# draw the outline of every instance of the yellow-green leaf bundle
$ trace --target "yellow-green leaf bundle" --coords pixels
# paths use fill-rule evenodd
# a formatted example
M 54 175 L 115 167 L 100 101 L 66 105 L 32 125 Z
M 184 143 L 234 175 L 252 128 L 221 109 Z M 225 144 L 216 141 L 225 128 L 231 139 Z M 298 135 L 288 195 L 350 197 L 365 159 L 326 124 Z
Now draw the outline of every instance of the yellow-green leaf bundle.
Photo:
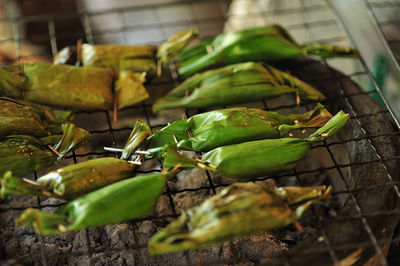
M 250 182 L 246 183 L 234 183 L 199 205 L 183 213 L 180 217 L 154 236 L 148 243 L 148 250 L 151 255 L 157 255 L 197 248 L 206 247 L 243 236 L 259 232 L 286 226 L 296 221 L 312 203 L 330 195 L 331 189 L 324 186 L 314 187 L 271 187 Z

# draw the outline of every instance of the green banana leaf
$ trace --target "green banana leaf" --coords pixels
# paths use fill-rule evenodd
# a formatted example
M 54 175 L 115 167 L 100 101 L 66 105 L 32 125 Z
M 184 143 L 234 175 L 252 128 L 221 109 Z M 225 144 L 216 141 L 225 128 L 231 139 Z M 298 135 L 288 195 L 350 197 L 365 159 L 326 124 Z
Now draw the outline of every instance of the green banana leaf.
M 324 140 L 335 133 L 347 123 L 349 115 L 341 111 L 314 133 L 304 139 L 296 138 L 264 139 L 264 140 L 252 141 L 220 147 L 212 150 L 206 153 L 202 156 L 201 160 L 188 158 L 178 152 L 171 147 L 165 146 L 166 151 L 164 155 L 164 166 L 171 167 L 181 162 L 183 168 L 191 168 L 200 167 L 217 173 L 224 176 L 241 180 L 247 180 L 250 178 L 259 177 L 284 172 L 293 169 L 299 160 L 303 158 L 312 145 L 316 143 Z
M 109 157 L 104 158 L 100 158 L 70 165 L 51 172 L 39 178 L 35 181 L 32 181 L 13 176 L 11 171 L 6 172 L 3 177 L 0 178 L 1 182 L 1 198 L 8 198 L 13 194 L 52 197 L 68 200 L 73 199 L 113 183 L 133 176 L 137 165 L 131 163 L 120 159 Z
M 160 195 L 163 191 L 167 180 L 174 176 L 175 172 L 163 172 L 156 174 L 151 174 L 127 179 L 110 185 L 82 196 L 66 204 L 53 213 L 48 213 L 30 208 L 25 211 L 20 217 L 16 219 L 16 223 L 20 225 L 33 225 L 37 233 L 42 234 L 53 234 L 83 229 L 88 227 L 101 226 L 108 224 L 118 223 L 147 216 L 152 213 Z
M 249 108 L 241 107 L 216 110 L 195 115 L 186 120 L 179 120 L 163 128 L 148 138 L 150 143 L 148 150 L 151 154 L 158 155 L 164 145 L 175 146 L 179 149 L 190 150 L 200 152 L 209 151 L 218 147 L 254 140 L 279 138 L 291 131 L 299 128 L 320 127 L 324 125 L 332 116 L 324 107 L 322 104 L 317 104 L 314 109 L 303 114 L 294 114 L 286 116 L 274 112 L 253 108 Z M 190 136 L 188 132 L 192 132 Z
M 198 36 L 198 30 L 196 29 L 191 29 L 187 30 L 178 32 L 173 35 L 165 42 L 161 45 L 159 47 L 157 51 L 156 57 L 160 60 L 162 64 L 166 64 L 167 63 L 177 56 L 182 50 L 185 47 L 189 44 L 191 40 Z
M 36 137 L 42 137 L 54 134 L 62 134 L 62 128 L 61 126 L 62 122 L 66 122 L 71 120 L 71 112 L 65 111 L 60 111 L 54 112 L 48 107 L 26 101 L 13 99 L 5 97 L 0 97 L 0 136 L 15 135 L 30 135 Z
M 252 62 L 248 62 L 228 66 L 194 75 L 183 82 L 171 91 L 164 97 L 156 101 L 153 106 L 153 111 L 156 112 L 166 109 L 177 108 L 202 108 L 213 107 L 259 101 L 265 100 L 287 94 L 298 94 L 302 99 L 306 99 L 318 101 L 324 100 L 325 96 L 320 92 L 306 83 L 286 73 L 280 71 L 270 66 Z
M 325 57 L 356 57 L 358 54 L 356 50 L 352 48 L 337 46 L 321 43 L 314 43 L 307 45 L 299 45 L 282 26 L 275 24 L 255 28 L 247 29 L 241 31 L 225 33 L 186 49 L 181 52 L 178 57 L 180 62 L 179 73 L 186 76 L 191 75 L 200 70 L 217 63 L 230 64 L 249 61 L 275 61 L 289 58 L 300 55 L 313 55 Z
M 4 80 L 0 84 L 0 91 L 4 91 L 6 94 L 33 102 L 51 106 L 55 106 L 82 110 L 103 109 L 110 109 L 113 105 L 113 93 L 112 89 L 113 75 L 113 71 L 108 69 L 93 67 L 87 67 L 83 68 L 67 65 L 55 65 L 48 63 L 38 62 L 24 63 L 24 72 L 23 76 L 15 73 L 19 66 L 8 66 L 0 69 L 0 80 Z
M 183 213 L 180 217 L 154 236 L 148 243 L 148 251 L 152 256 L 191 249 L 211 246 L 226 241 L 259 232 L 286 226 L 297 221 L 311 204 L 329 196 L 332 188 L 323 186 L 315 187 L 271 187 L 249 182 L 247 183 L 234 183 L 199 205 Z
M 62 124 L 63 135 L 55 135 L 39 138 L 27 135 L 11 135 L 3 137 L 0 137 L 0 176 L 3 176 L 7 171 L 11 171 L 18 176 L 23 176 L 31 172 L 49 167 L 62 159 L 63 156 L 68 152 L 78 148 L 87 142 L 90 135 L 90 133 L 85 130 L 78 128 L 73 124 Z M 50 149 L 48 145 L 50 145 L 52 149 Z
M 145 156 L 136 154 L 133 152 L 146 144 L 145 140 L 151 133 L 150 127 L 138 120 L 124 149 L 123 155 L 121 159 L 109 157 L 91 160 L 71 165 L 65 167 L 49 173 L 33 181 L 13 176 L 10 170 L 3 175 L 5 176 L 0 176 L 1 187 L 0 194 L 2 198 L 8 198 L 12 194 L 28 195 L 52 197 L 68 200 L 73 199 L 110 184 L 133 176 L 135 171 L 139 167 L 135 162 L 142 162 Z M 129 162 L 124 160 L 130 160 Z

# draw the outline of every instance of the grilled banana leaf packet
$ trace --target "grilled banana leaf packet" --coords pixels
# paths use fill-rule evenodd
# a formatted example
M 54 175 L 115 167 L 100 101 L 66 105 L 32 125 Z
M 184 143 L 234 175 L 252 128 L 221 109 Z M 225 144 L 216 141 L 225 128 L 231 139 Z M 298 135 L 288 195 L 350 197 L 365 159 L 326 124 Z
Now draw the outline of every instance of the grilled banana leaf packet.
M 164 97 L 156 101 L 153 106 L 153 111 L 156 112 L 167 109 L 176 108 L 204 108 L 260 101 L 280 96 L 286 94 L 298 94 L 300 98 L 309 100 L 320 101 L 325 99 L 325 96 L 315 88 L 291 75 L 280 71 L 270 66 L 252 62 L 231 65 L 197 74 L 187 79 L 171 91 Z
M 62 134 L 62 123 L 65 122 L 71 121 L 73 117 L 72 113 L 68 111 L 61 111 L 57 110 L 55 113 L 51 108 L 42 105 L 31 103 L 27 101 L 14 99 L 5 97 L 0 97 L 0 136 L 15 135 L 29 135 L 35 137 L 42 137 L 57 134 Z
M 183 50 L 178 57 L 180 62 L 179 73 L 186 76 L 191 75 L 200 70 L 217 63 L 230 64 L 249 61 L 268 61 L 268 62 L 286 59 L 301 55 L 312 55 L 324 57 L 356 57 L 358 54 L 356 50 L 352 48 L 332 45 L 323 43 L 315 43 L 304 45 L 298 44 L 292 37 L 284 27 L 275 24 L 260 27 L 247 29 L 241 31 L 225 33 L 209 40 L 206 40 L 198 44 Z
M 143 155 L 134 154 L 133 151 L 143 146 L 146 139 L 151 133 L 150 128 L 143 122 L 138 120 L 124 149 L 123 156 L 119 159 L 111 157 L 100 158 L 86 161 L 70 165 L 51 172 L 33 181 L 27 179 L 14 176 L 11 171 L 6 172 L 0 179 L 1 184 L 0 193 L 1 198 L 8 198 L 12 194 L 29 195 L 51 197 L 68 200 L 73 199 L 118 181 L 134 176 L 135 171 L 138 167 L 143 159 Z
M 32 62 L 23 64 L 23 73 L 20 73 L 20 66 L 17 65 L 0 68 L 0 90 L 15 98 L 22 98 L 29 101 L 50 106 L 55 106 L 82 110 L 105 109 L 110 109 L 113 105 L 113 92 L 112 88 L 113 76 L 113 71 L 105 68 L 91 67 L 82 68 L 68 65 L 54 65 L 50 63 L 36 62 Z
M 154 235 L 148 244 L 148 251 L 150 255 L 159 255 L 167 253 L 211 246 L 226 241 L 259 232 L 286 226 L 297 221 L 311 204 L 322 199 L 330 196 L 331 188 L 323 186 L 315 187 L 282 187 L 278 188 L 265 185 L 249 182 L 245 183 L 236 183 L 232 184 L 204 202 L 200 205 L 182 213 L 182 215 L 163 230 Z
M 171 147 L 166 146 L 164 156 L 164 166 L 169 167 L 181 163 L 183 168 L 191 168 L 200 167 L 217 173 L 223 176 L 243 180 L 247 180 L 250 178 L 267 176 L 267 175 L 285 172 L 294 168 L 299 160 L 304 157 L 313 144 L 324 140 L 338 131 L 348 122 L 349 115 L 341 111 L 314 133 L 304 139 L 296 138 L 264 139 L 264 140 L 252 141 L 220 147 L 212 150 L 204 154 L 201 158 L 201 160 L 188 158 L 181 154 Z
M 322 127 L 332 116 L 325 108 L 322 104 L 317 104 L 314 109 L 302 114 L 281 115 L 275 112 L 252 108 L 241 107 L 216 110 L 195 115 L 185 120 L 179 120 L 163 128 L 148 138 L 150 143 L 148 149 L 152 155 L 161 156 L 160 152 L 165 144 L 185 150 L 190 150 L 200 152 L 206 152 L 218 147 L 254 140 L 278 138 L 282 137 L 292 130 L 311 127 Z
M 29 135 L 11 135 L 0 137 L 0 176 L 3 176 L 6 171 L 11 171 L 18 176 L 23 176 L 31 172 L 47 168 L 59 161 L 63 158 L 65 154 L 80 147 L 87 142 L 90 135 L 90 133 L 77 127 L 73 124 L 62 124 L 62 135 L 52 135 L 40 138 L 36 138 Z
M 68 46 L 61 50 L 54 58 L 53 63 L 56 64 L 73 64 L 80 63 L 84 66 L 93 66 L 105 68 L 110 68 L 116 71 L 123 70 L 129 70 L 135 72 L 140 72 L 155 73 L 156 69 L 155 55 L 158 47 L 151 45 L 114 45 L 112 44 L 102 45 L 82 44 L 79 49 L 75 46 Z M 77 55 L 79 51 L 79 56 Z
M 20 225 L 33 225 L 37 233 L 42 234 L 54 234 L 83 229 L 85 228 L 110 224 L 118 223 L 147 216 L 152 213 L 160 195 L 163 191 L 167 181 L 175 176 L 174 169 L 170 171 L 165 171 L 155 174 L 150 174 L 127 179 L 110 185 L 82 196 L 66 204 L 53 213 L 49 213 L 31 208 L 27 209 L 20 217 L 16 219 L 16 223 Z
M 144 85 L 147 76 L 154 76 L 156 69 L 155 52 L 156 54 L 156 46 L 148 45 L 100 45 L 82 44 L 79 49 L 75 46 L 68 46 L 61 50 L 55 57 L 53 61 L 54 64 L 81 64 L 85 67 L 98 67 L 111 69 L 115 78 L 114 86 L 115 90 L 115 96 L 116 107 L 119 109 L 133 105 L 146 99 L 149 97 L 148 93 Z

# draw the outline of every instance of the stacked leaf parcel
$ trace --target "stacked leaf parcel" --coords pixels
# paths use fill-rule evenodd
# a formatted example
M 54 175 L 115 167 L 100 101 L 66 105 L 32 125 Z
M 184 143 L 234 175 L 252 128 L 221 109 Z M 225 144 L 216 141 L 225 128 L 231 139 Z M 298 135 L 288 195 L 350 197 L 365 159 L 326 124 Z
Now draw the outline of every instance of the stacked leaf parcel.
M 315 107 L 306 113 L 286 115 L 254 108 L 239 107 L 215 110 L 195 115 L 187 119 L 175 121 L 153 134 L 145 123 L 138 120 L 119 158 L 101 158 L 68 166 L 44 175 L 33 182 L 19 177 L 25 167 L 3 168 L 1 178 L 1 198 L 14 194 L 53 197 L 70 201 L 52 214 L 29 208 L 15 221 L 22 225 L 33 225 L 37 233 L 52 234 L 121 222 L 150 215 L 167 182 L 172 181 L 178 172 L 194 168 L 202 168 L 242 182 L 233 183 L 199 205 L 182 213 L 179 218 L 157 234 L 150 240 L 148 248 L 150 254 L 155 255 L 208 246 L 250 234 L 295 223 L 312 203 L 330 196 L 332 187 L 277 187 L 271 182 L 259 183 L 247 182 L 255 178 L 290 171 L 314 144 L 325 140 L 346 125 L 350 116 L 341 111 L 333 117 L 323 105 L 316 102 L 325 100 L 324 95 L 310 85 L 269 65 L 252 61 L 274 61 L 307 54 L 328 57 L 338 56 L 353 57 L 358 54 L 354 49 L 323 44 L 298 45 L 284 28 L 278 25 L 268 25 L 263 27 L 223 34 L 190 47 L 183 49 L 197 34 L 197 30 L 178 32 L 160 47 L 146 45 L 142 46 L 100 45 L 80 44 L 63 49 L 54 59 L 55 65 L 39 63 L 25 64 L 23 76 L 16 74 L 19 70 L 14 66 L 0 69 L 1 82 L 0 87 L 9 95 L 45 104 L 80 109 L 110 109 L 113 105 L 122 108 L 149 96 L 143 86 L 145 75 L 152 76 L 160 72 L 161 66 L 178 57 L 180 74 L 189 75 L 217 64 L 232 64 L 193 75 L 153 105 L 154 112 L 174 108 L 204 108 L 260 101 L 286 94 L 294 94 L 298 103 L 302 98 L 315 102 Z M 1 125 L 4 134 L 33 134 L 29 138 L 40 137 L 44 145 L 51 143 L 46 139 L 66 131 L 66 126 L 56 119 L 57 115 L 65 120 L 66 114 L 54 114 L 46 107 L 4 98 L 5 103 L 28 109 L 37 108 L 30 113 L 24 110 L 26 119 L 34 120 L 39 117 L 24 133 L 12 128 L 6 130 L 6 124 L 18 125 L 7 122 Z M 161 159 L 165 168 L 159 173 L 133 177 L 144 159 Z M 286 137 L 291 130 L 317 128 L 315 132 L 304 138 Z M 47 98 L 52 83 L 57 84 L 56 96 Z M 196 158 L 187 157 L 180 150 L 197 151 Z M 66 77 L 77 86 L 71 92 L 65 83 Z M 38 169 L 27 166 L 28 172 Z M 79 66 L 62 65 L 78 63 Z M 59 144 L 54 150 L 66 145 Z M 68 137 L 72 141 L 78 137 Z
M 157 57 L 163 61 L 170 57 L 176 55 L 197 33 L 196 29 L 174 34 L 170 40 L 159 47 L 148 45 L 102 45 L 80 44 L 65 48 L 58 53 L 54 59 L 54 63 L 33 62 L 20 65 L 7 66 L 0 69 L 0 90 L 8 96 L 46 105 L 81 110 L 91 110 L 100 109 L 104 110 L 119 109 L 135 104 L 149 97 L 148 93 L 143 85 L 147 75 L 151 77 L 155 74 Z M 83 66 L 66 65 L 74 64 Z

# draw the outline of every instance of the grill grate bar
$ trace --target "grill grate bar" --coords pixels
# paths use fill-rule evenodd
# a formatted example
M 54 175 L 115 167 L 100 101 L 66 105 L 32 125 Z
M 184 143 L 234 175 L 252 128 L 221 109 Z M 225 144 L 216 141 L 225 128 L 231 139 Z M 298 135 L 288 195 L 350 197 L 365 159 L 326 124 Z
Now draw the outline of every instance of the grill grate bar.
M 372 140 L 376 138 L 398 136 L 400 131 L 382 133 L 378 131 L 372 134 L 364 129 L 360 118 L 371 118 L 382 115 L 393 115 L 390 109 L 364 114 L 357 114 L 352 107 L 351 97 L 366 96 L 376 93 L 382 97 L 380 89 L 372 78 L 374 90 L 349 94 L 344 94 L 341 78 L 335 76 L 331 71 L 329 77 L 317 77 L 312 81 L 325 81 L 332 80 L 342 92 L 340 96 L 329 100 L 344 100 L 351 111 L 351 119 L 357 122 L 364 134 L 360 137 L 320 144 L 312 147 L 312 149 L 322 148 L 327 150 L 333 162 L 333 166 L 321 167 L 311 170 L 301 171 L 296 169 L 288 173 L 261 178 L 253 179 L 253 181 L 261 181 L 271 178 L 295 177 L 298 183 L 302 185 L 306 184 L 306 174 L 322 172 L 335 169 L 346 184 L 346 189 L 338 190 L 332 193 L 333 195 L 348 194 L 354 203 L 359 207 L 356 215 L 349 217 L 340 217 L 338 221 L 355 220 L 361 220 L 371 240 L 354 245 L 354 247 L 374 247 L 376 251 L 381 257 L 382 262 L 385 266 L 386 261 L 379 246 L 385 242 L 374 237 L 366 218 L 395 214 L 400 214 L 400 210 L 379 211 L 370 213 L 363 213 L 354 195 L 355 192 L 380 187 L 393 187 L 399 196 L 398 186 L 400 182 L 394 181 L 386 166 L 387 161 L 400 160 L 400 156 L 385 156 L 379 153 Z M 386 172 L 389 179 L 388 183 L 350 189 L 344 178 L 343 169 L 354 166 L 371 164 L 372 163 L 380 164 Z M 367 140 L 369 144 L 376 153 L 377 159 L 341 164 L 335 160 L 335 156 L 330 148 L 334 145 L 345 144 L 349 142 Z M 135 28 L 141 28 L 141 24 L 133 27 L 127 25 L 124 14 L 130 10 L 138 10 L 137 6 L 118 9 L 110 9 L 98 12 L 82 12 L 71 14 L 65 17 L 79 17 L 83 27 L 87 42 L 94 44 L 97 36 L 110 32 L 108 31 L 94 31 L 91 26 L 90 19 L 92 15 L 115 13 L 120 15 L 123 27 L 109 31 L 125 33 Z M 167 183 L 166 191 L 162 194 L 168 196 L 172 215 L 152 216 L 141 219 L 136 219 L 131 222 L 163 220 L 176 217 L 181 214 L 175 210 L 174 195 L 185 192 L 196 192 L 202 190 L 206 190 L 213 194 L 220 188 L 230 185 L 222 183 L 215 184 L 209 172 L 205 171 L 209 185 L 203 186 L 173 190 Z M 54 16 L 39 16 L 41 17 L 21 18 L 13 21 L 14 38 L 19 62 L 23 60 L 21 53 L 21 41 L 25 39 L 19 35 L 19 22 L 40 19 L 47 19 L 49 35 L 45 39 L 49 39 L 53 56 L 57 51 L 57 43 Z M 325 246 L 314 250 L 310 249 L 305 249 L 302 254 L 324 252 L 328 251 L 333 263 L 337 264 L 339 260 L 335 252 L 347 248 L 352 245 L 333 246 L 322 224 L 324 218 L 319 215 L 316 207 L 312 205 L 312 210 L 318 220 L 318 224 L 324 237 Z M 86 240 L 87 250 L 73 250 L 69 253 L 60 256 L 68 256 L 74 254 L 80 254 L 77 256 L 87 256 L 91 265 L 93 264 L 94 256 L 101 253 L 110 253 L 123 250 L 110 247 L 104 250 L 98 250 L 91 246 L 91 229 L 84 231 Z M 179 26 L 183 23 L 193 23 L 199 27 L 204 21 L 193 15 L 193 19 L 164 23 L 159 23 L 159 5 L 146 5 L 139 8 L 150 8 L 157 22 L 150 25 L 160 28 L 164 39 L 166 39 L 166 27 L 173 25 Z M 76 112 L 79 114 L 90 114 L 103 112 L 107 121 L 107 129 L 95 129 L 89 132 L 93 134 L 109 133 L 112 142 L 112 146 L 116 148 L 116 132 L 133 130 L 129 127 L 113 128 L 109 112 L 100 110 Z M 289 25 L 289 29 L 307 29 L 312 36 L 311 28 L 333 25 L 335 21 L 331 19 L 323 20 L 315 21 Z M 144 114 L 147 123 L 152 130 L 166 125 L 164 124 L 154 124 L 148 110 L 151 105 L 143 102 L 141 105 L 130 107 L 123 110 L 137 110 Z M 66 156 L 65 159 L 73 159 L 75 164 L 78 158 L 83 158 L 89 156 L 108 156 L 112 154 L 118 158 L 117 152 L 88 152 Z M 266 14 L 293 14 L 300 11 L 297 7 L 270 11 L 261 11 L 257 14 L 262 13 L 264 18 Z M 319 4 L 305 8 L 303 2 L 300 12 L 302 16 L 317 11 L 325 10 L 327 6 Z M 178 84 L 181 80 L 177 73 L 175 64 L 170 64 L 169 69 L 174 83 Z M 297 104 L 285 105 L 269 108 L 267 102 L 263 101 L 264 110 L 276 110 L 297 107 Z M 366 76 L 371 79 L 371 73 L 364 69 L 347 75 L 351 77 Z M 318 41 L 330 42 L 343 41 L 346 37 L 340 35 L 330 38 L 321 39 Z M 44 239 L 39 236 L 41 243 L 41 256 L 42 264 L 46 264 Z M 38 199 L 38 208 L 58 207 L 64 204 L 46 204 Z M 15 211 L 25 209 L 20 207 L 9 207 L 0 209 L 1 213 L 8 211 Z M 159 169 L 153 169 L 149 171 L 138 171 L 138 173 L 146 173 L 161 172 L 162 164 L 159 160 Z M 154 85 L 171 85 L 171 80 L 167 81 L 160 80 L 152 83 Z M 146 245 L 135 245 L 124 246 L 133 250 L 146 248 Z M 223 1 L 219 1 L 222 13 L 226 22 L 229 17 L 222 8 Z M 303 101 L 299 107 L 309 110 L 309 103 Z M 184 252 L 184 256 L 188 265 L 191 261 L 188 252 Z M 70 33 L 58 33 L 59 37 L 69 36 Z M 126 34 L 122 34 L 124 42 L 128 43 Z M 194 2 L 190 1 L 191 7 L 194 15 Z M 329 68 L 327 61 L 323 60 L 324 67 Z M 82 36 L 81 32 L 74 32 L 75 36 Z M 172 5 L 183 4 L 176 1 Z M 186 108 L 185 112 L 189 118 L 189 112 Z M 286 264 L 290 264 L 288 260 L 284 258 Z M 211 22 L 218 19 L 210 18 Z M 364 68 L 366 63 L 361 62 Z M 214 2 L 204 0 L 201 2 Z M 148 24 L 145 28 L 151 28 Z M 394 243 L 395 239 L 389 243 Z

